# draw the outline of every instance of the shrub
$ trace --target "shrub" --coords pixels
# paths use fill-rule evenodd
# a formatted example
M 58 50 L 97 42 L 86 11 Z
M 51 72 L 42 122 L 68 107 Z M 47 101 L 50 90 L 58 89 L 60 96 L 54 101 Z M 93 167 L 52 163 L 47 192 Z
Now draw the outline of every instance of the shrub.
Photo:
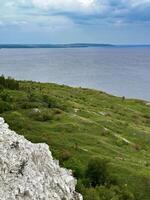
M 99 197 L 97 190 L 93 188 L 89 188 L 85 190 L 84 195 L 84 199 L 87 200 L 101 200 Z
M 67 150 L 62 150 L 62 152 L 60 154 L 60 159 L 62 162 L 66 161 L 70 159 L 72 155 L 70 154 L 72 153 Z
M 84 195 L 84 200 L 92 200 L 90 199 L 97 200 L 135 200 L 135 198 L 133 194 L 126 188 L 122 188 L 116 185 L 111 185 L 110 187 L 104 186 L 96 186 L 95 188 L 91 187 L 85 187 L 82 180 L 80 179 L 79 178 L 78 184 L 76 190 Z
M 94 187 L 98 185 L 102 185 L 106 184 L 109 180 L 108 165 L 108 161 L 104 159 L 97 158 L 93 158 L 89 161 L 86 172 L 86 176 L 89 180 L 91 185 L 92 186 Z
M 55 97 L 50 97 L 46 95 L 43 96 L 43 100 L 46 104 L 47 102 L 48 108 L 57 108 L 61 110 L 65 110 L 63 111 L 67 110 L 68 105 L 67 105 L 61 100 Z
M 45 121 L 52 120 L 54 117 L 53 113 L 48 110 L 41 110 L 37 108 L 33 109 L 32 109 L 29 114 L 29 117 L 31 117 L 36 120 L 39 121 L 43 121 L 41 122 Z
M 6 111 L 8 111 L 12 109 L 10 105 L 6 102 L 0 100 L 0 113 L 2 113 Z
M 111 200 L 109 199 L 114 200 L 133 200 L 135 199 L 133 194 L 127 189 L 123 188 L 121 188 L 118 186 L 112 186 L 108 188 L 109 187 L 103 186 L 99 186 L 101 187 L 96 187 L 96 189 L 100 198 L 100 200 Z
M 125 145 L 127 145 L 129 144 L 125 141 L 119 138 L 118 139 L 117 138 L 115 142 L 117 146 L 121 147 Z
M 29 101 L 32 102 L 41 102 L 42 100 L 41 96 L 35 92 L 29 90 L 28 93 L 28 95 L 27 96 Z
M 40 103 L 38 102 L 31 102 L 23 101 L 19 103 L 19 107 L 23 109 L 37 108 L 42 107 L 40 106 L 44 106 Z
M 136 144 L 133 145 L 133 146 L 136 151 L 139 151 L 140 149 L 140 145 Z
M 17 112 L 18 111 L 14 111 L 12 112 L 8 115 L 5 116 L 5 119 L 6 121 L 15 132 L 16 130 L 19 134 L 20 130 L 21 130 L 25 128 L 26 127 L 25 124 L 26 121 L 25 120 L 21 113 Z
M 122 190 L 120 193 L 120 200 L 134 200 L 135 198 L 133 194 L 128 190 Z
M 100 198 L 100 200 L 112 200 L 110 199 L 116 200 L 120 200 L 117 194 L 118 190 L 117 192 L 118 187 L 117 186 L 114 190 L 114 187 L 110 188 L 108 188 L 104 186 L 99 186 L 101 187 L 96 187 L 97 192 L 98 190 L 98 195 Z
M 12 97 L 10 95 L 7 91 L 3 91 L 0 93 L 0 97 L 3 101 L 12 102 Z
M 55 108 L 54 111 L 55 114 L 57 115 L 62 114 L 62 110 Z
M 88 180 L 84 178 L 81 179 L 80 177 L 77 182 L 76 189 L 79 193 L 83 193 L 86 188 L 90 188 L 90 186 Z

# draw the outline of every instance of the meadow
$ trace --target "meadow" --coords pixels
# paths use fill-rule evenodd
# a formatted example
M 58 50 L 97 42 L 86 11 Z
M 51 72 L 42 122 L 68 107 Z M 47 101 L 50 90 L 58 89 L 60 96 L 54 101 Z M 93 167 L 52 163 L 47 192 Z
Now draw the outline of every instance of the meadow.
M 78 179 L 77 190 L 82 193 L 85 200 L 149 200 L 150 194 L 150 104 L 144 100 L 130 99 L 123 97 L 118 97 L 110 95 L 100 91 L 83 88 L 75 88 L 63 85 L 59 85 L 50 83 L 43 83 L 28 81 L 18 81 L 0 76 L 0 114 L 6 121 L 12 129 L 34 143 L 47 143 L 52 151 L 54 158 L 59 159 L 61 166 L 72 169 L 74 176 Z

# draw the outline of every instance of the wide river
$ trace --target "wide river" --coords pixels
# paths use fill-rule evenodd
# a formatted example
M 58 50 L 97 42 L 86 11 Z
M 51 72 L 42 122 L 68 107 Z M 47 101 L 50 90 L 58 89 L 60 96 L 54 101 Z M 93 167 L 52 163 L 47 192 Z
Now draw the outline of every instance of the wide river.
M 11 76 L 17 79 L 26 80 L 32 80 L 44 82 L 51 82 L 73 86 L 79 86 L 88 88 L 92 88 L 104 91 L 111 94 L 119 96 L 125 96 L 131 98 L 137 98 L 141 99 L 150 100 L 150 48 L 145 48 L 139 47 L 141 48 L 70 48 L 62 49 L 64 48 L 53 49 L 0 49 L 0 74 L 3 74 L 7 76 Z

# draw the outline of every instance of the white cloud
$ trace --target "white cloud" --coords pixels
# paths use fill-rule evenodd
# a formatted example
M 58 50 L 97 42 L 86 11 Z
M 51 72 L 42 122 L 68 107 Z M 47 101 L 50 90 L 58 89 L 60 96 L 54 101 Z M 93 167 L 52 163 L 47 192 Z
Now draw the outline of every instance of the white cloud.
M 92 9 L 95 5 L 95 0 L 31 0 L 34 6 L 36 6 L 40 8 L 47 9 L 63 10 L 72 11 L 77 10 L 81 10 L 83 11 Z
M 66 12 L 78 12 L 89 13 L 98 12 L 102 12 L 106 9 L 108 2 L 108 0 L 11 0 L 13 1 L 17 4 L 16 5 L 24 6 L 29 5 L 32 7 L 47 11 L 49 10 L 53 11 Z
M 142 5 L 149 4 L 150 2 L 150 0 L 124 0 L 124 2 L 129 4 L 130 6 L 134 7 Z
M 66 26 L 74 23 L 82 23 L 89 21 L 90 23 L 95 22 L 96 17 L 98 24 L 100 20 L 103 22 L 113 22 L 117 24 L 121 24 L 129 18 L 132 12 L 132 20 L 134 15 L 136 16 L 136 13 L 140 7 L 146 7 L 146 5 L 150 5 L 150 0 L 4 0 L 0 0 L 0 21 L 4 23 L 8 22 L 15 21 L 19 24 L 23 24 L 22 22 L 26 21 L 27 23 L 36 24 L 43 24 L 47 24 L 49 27 L 51 24 L 62 27 L 62 25 Z M 91 13 L 94 16 L 90 16 Z M 136 20 L 136 17 L 133 19 Z

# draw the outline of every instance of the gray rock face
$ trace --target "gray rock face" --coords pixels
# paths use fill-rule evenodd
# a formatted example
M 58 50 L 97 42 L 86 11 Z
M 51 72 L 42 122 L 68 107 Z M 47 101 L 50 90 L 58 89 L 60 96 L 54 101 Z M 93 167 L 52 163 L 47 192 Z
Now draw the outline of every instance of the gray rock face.
M 59 167 L 58 161 L 53 160 L 49 147 L 45 144 L 34 144 L 28 141 L 23 137 L 10 130 L 7 125 L 1 117 L 0 120 L 0 200 L 81 200 L 83 199 L 81 195 L 75 192 L 76 181 L 71 174 L 71 171 Z

